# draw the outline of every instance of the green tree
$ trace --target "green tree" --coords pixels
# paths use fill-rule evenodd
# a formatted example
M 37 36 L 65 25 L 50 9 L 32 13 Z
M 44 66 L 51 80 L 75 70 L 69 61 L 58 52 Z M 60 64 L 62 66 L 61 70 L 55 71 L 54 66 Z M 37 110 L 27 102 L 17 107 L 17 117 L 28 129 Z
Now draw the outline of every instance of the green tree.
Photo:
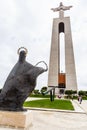
M 84 95 L 87 96 L 87 91 L 84 91 Z
M 78 93 L 78 95 L 86 96 L 86 91 L 84 91 L 80 90 Z
M 34 94 L 37 94 L 35 95 L 40 94 L 39 90 L 37 88 L 35 91 L 34 89 Z
M 72 94 L 77 94 L 77 91 L 73 90 L 72 89 Z
M 46 90 L 47 92 L 47 87 L 42 87 L 41 89 L 41 93 L 45 92 Z
M 65 93 L 69 99 L 70 97 L 71 99 L 71 97 L 73 93 L 73 91 L 71 90 L 66 90 Z

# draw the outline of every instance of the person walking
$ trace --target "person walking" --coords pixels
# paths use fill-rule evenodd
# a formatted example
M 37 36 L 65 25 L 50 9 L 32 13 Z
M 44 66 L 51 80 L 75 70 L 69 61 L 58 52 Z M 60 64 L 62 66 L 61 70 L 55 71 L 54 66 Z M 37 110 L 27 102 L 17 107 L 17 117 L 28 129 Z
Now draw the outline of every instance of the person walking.
M 81 94 L 78 98 L 79 103 L 81 104 L 82 102 L 82 98 Z

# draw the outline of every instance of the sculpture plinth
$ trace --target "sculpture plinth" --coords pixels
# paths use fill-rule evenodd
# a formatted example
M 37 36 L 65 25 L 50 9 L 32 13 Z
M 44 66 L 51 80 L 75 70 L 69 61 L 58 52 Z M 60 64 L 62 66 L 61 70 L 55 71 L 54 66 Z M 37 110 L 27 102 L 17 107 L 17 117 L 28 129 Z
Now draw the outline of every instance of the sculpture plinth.
M 10 127 L 15 128 L 27 128 L 31 125 L 32 125 L 33 120 L 32 111 L 29 111 L 29 110 L 25 112 L 16 112 L 4 111 L 0 111 L 0 124 L 3 128 L 4 125 L 4 127 L 8 126 L 10 129 Z

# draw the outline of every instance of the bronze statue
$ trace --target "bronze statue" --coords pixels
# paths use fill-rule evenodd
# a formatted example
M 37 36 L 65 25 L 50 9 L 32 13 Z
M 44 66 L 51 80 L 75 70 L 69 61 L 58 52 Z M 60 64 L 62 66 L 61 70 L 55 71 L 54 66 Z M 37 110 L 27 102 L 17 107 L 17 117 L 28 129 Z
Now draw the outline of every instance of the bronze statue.
M 47 71 L 48 69 L 48 68 L 45 62 L 44 62 L 46 66 L 46 69 L 45 69 L 41 67 L 34 66 L 26 61 L 25 60 L 27 52 L 27 49 L 23 47 L 22 47 L 18 49 L 19 59 L 15 66 L 14 66 L 12 70 L 8 76 L 3 88 L 0 94 L 0 110 L 13 111 L 24 111 L 23 106 L 23 104 L 27 97 L 31 94 L 34 89 L 36 85 L 36 80 L 38 76 L 42 73 Z

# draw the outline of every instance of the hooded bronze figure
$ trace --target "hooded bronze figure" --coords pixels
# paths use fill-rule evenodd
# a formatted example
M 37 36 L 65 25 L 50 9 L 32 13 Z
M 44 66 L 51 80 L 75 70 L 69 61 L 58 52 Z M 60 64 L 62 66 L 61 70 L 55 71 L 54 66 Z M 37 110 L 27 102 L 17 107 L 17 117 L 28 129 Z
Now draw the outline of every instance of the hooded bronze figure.
M 46 69 L 45 69 L 41 67 L 34 66 L 26 61 L 25 58 L 26 60 L 27 49 L 23 47 L 20 47 L 18 51 L 19 55 L 19 59 L 15 66 L 14 66 L 12 70 L 8 76 L 3 88 L 0 94 L 0 110 L 13 111 L 24 111 L 23 106 L 23 104 L 27 97 L 31 94 L 34 89 L 36 85 L 36 80 L 38 76 L 44 72 L 45 72 L 49 69 L 48 68 L 45 62 L 44 62 L 46 66 Z M 24 50 L 21 50 L 22 49 Z

